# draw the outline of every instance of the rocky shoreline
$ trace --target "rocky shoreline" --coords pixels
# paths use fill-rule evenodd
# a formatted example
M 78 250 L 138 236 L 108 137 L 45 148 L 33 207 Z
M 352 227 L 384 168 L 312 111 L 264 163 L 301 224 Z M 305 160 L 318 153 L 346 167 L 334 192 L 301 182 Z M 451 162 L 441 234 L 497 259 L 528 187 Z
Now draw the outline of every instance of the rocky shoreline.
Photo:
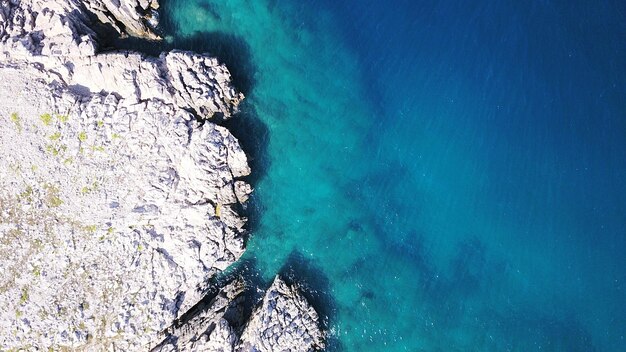
M 0 0 L 0 258 L 0 350 L 56 350 L 65 348 L 87 350 L 224 351 L 308 351 L 324 348 L 318 315 L 298 290 L 277 277 L 249 318 L 242 316 L 241 299 L 244 283 L 238 278 L 222 287 L 208 305 L 180 326 L 174 323 L 209 292 L 209 279 L 238 260 L 243 253 L 246 220 L 239 212 L 253 188 L 244 179 L 252 172 L 237 139 L 217 123 L 234 116 L 243 97 L 232 85 L 229 70 L 211 56 L 175 50 L 151 58 L 132 51 L 99 52 L 104 32 L 158 39 L 153 29 L 157 0 Z

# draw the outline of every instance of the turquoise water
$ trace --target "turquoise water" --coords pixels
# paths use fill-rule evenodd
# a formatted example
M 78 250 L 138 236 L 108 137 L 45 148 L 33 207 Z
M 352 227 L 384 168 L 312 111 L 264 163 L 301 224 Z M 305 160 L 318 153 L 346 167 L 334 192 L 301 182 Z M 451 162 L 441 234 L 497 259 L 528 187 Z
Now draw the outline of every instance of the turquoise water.
M 288 271 L 300 276 L 325 319 L 330 336 L 330 350 L 367 351 L 626 351 L 626 6 L 621 2 L 553 1 L 390 1 L 170 0 L 164 4 L 165 27 L 177 47 L 210 51 L 227 63 L 247 99 L 241 116 L 229 123 L 253 159 L 255 194 L 250 207 L 252 234 L 244 261 L 267 283 L 276 273 Z

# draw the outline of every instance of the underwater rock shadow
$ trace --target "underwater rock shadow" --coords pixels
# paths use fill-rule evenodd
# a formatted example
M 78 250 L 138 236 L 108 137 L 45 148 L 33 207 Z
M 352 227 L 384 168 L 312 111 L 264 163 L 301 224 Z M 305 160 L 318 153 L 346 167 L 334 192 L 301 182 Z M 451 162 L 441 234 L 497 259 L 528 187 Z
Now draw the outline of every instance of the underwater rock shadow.
M 560 315 L 548 314 L 534 307 L 525 307 L 521 309 L 510 308 L 502 312 L 488 311 L 484 313 L 485 319 L 488 323 L 485 329 L 496 336 L 491 342 L 497 350 L 529 350 L 529 348 L 539 346 L 552 351 L 591 352 L 598 351 L 594 343 L 591 332 L 582 325 L 575 312 L 566 312 Z M 533 346 L 528 346 L 528 341 L 532 341 Z
M 280 269 L 279 274 L 284 281 L 290 285 L 297 285 L 303 295 L 319 315 L 321 328 L 327 333 L 325 351 L 341 351 L 343 349 L 337 337 L 330 334 L 330 330 L 337 317 L 337 303 L 332 295 L 330 282 L 321 269 L 316 266 L 313 262 L 298 251 L 294 249 L 290 254 L 282 268 Z
M 270 138 L 270 133 L 268 128 L 261 120 L 256 113 L 253 106 L 244 100 L 237 115 L 221 124 L 225 127 L 236 137 L 247 156 L 249 165 L 252 171 L 252 174 L 243 179 L 255 188 L 266 175 L 271 163 L 267 150 Z M 247 222 L 246 226 L 247 230 L 244 240 L 246 246 L 250 236 L 259 228 L 261 216 L 264 212 L 265 207 L 262 200 L 254 191 L 245 205 L 240 207 L 239 211 L 247 217 Z
M 488 265 L 487 261 L 486 246 L 481 240 L 474 236 L 459 243 L 457 247 L 457 252 L 451 263 L 452 277 L 451 282 L 458 291 L 462 291 L 467 295 L 471 294 L 483 288 L 488 282 L 487 280 L 489 276 L 487 275 Z

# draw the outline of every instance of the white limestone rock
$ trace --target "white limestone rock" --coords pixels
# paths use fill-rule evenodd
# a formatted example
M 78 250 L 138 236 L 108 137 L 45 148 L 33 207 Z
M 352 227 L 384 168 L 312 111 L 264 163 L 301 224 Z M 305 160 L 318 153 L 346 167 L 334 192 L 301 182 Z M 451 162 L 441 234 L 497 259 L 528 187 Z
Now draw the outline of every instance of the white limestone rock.
M 254 191 L 251 185 L 243 181 L 235 181 L 234 185 L 235 189 L 235 193 L 238 200 L 241 204 L 242 204 L 246 203 L 249 198 L 250 194 Z
M 1 0 L 0 5 L 0 52 L 5 59 L 29 58 L 37 55 L 78 57 L 95 54 L 97 47 L 96 34 L 89 27 L 90 22 L 82 4 L 76 0 L 25 0 L 17 1 Z
M 103 91 L 113 92 L 127 99 L 143 100 L 158 99 L 178 107 L 192 111 L 201 118 L 227 119 L 237 112 L 238 106 L 244 96 L 233 88 L 229 70 L 214 58 L 189 52 L 175 51 L 164 53 L 158 58 L 149 58 L 134 52 L 114 52 L 95 55 L 98 47 L 97 35 L 87 26 L 91 23 L 88 17 L 78 10 L 83 5 L 75 0 L 42 1 L 38 0 L 23 0 L 17 5 L 5 0 L 0 5 L 0 63 L 17 65 L 37 64 L 46 70 L 57 75 L 57 79 L 65 83 L 77 93 L 87 95 Z
M 153 59 L 133 52 L 98 53 L 99 40 L 92 15 L 123 33 L 151 37 L 144 20 L 147 12 L 159 5 L 155 0 L 0 0 L 0 308 L 0 348 L 5 349 L 55 350 L 62 349 L 139 351 L 148 349 L 164 339 L 162 333 L 205 297 L 209 278 L 235 262 L 243 254 L 246 219 L 237 213 L 253 189 L 241 178 L 251 174 L 246 157 L 237 140 L 226 129 L 209 122 L 233 116 L 243 96 L 232 87 L 228 70 L 213 58 L 188 52 L 174 51 Z M 316 315 L 297 291 L 277 279 L 240 338 L 241 328 L 221 312 L 188 322 L 182 330 L 198 332 L 181 350 L 235 351 L 257 346 L 261 350 L 272 348 L 304 351 L 322 346 Z M 225 288 L 215 307 L 237 306 L 237 285 Z M 293 324 L 283 325 L 289 315 L 297 317 Z M 268 304 L 281 309 L 269 312 Z
M 5 308 L 0 314 L 0 345 L 14 347 L 33 345 L 39 348 L 95 346 L 112 339 L 117 347 L 137 348 L 150 344 L 158 333 L 201 299 L 203 286 L 207 278 L 229 266 L 243 254 L 244 220 L 230 206 L 238 201 L 234 192 L 235 170 L 249 170 L 244 160 L 229 155 L 243 153 L 229 131 L 211 123 L 199 124 L 189 112 L 154 99 L 141 102 L 120 98 L 111 93 L 80 96 L 49 80 L 54 77 L 30 67 L 17 69 L 0 66 L 0 96 L 13 98 L 0 104 L 0 209 L 0 265 L 4 270 L 1 276 L 0 305 Z
M 189 352 L 196 351 L 245 352 L 281 351 L 300 352 L 320 350 L 324 348 L 323 339 L 324 335 L 320 328 L 318 315 L 302 295 L 297 287 L 290 286 L 277 276 L 261 302 L 244 325 L 241 314 L 243 310 L 243 300 L 242 296 L 244 289 L 242 279 L 237 279 L 226 285 L 207 303 L 201 307 L 196 307 L 193 317 L 164 331 L 165 339 L 151 352 Z
M 225 66 L 219 64 L 215 58 L 179 52 L 171 52 L 161 57 L 167 69 L 169 79 L 177 95 L 179 106 L 185 106 L 194 110 L 201 116 L 211 115 L 216 112 L 222 113 L 225 118 L 230 117 L 239 103 L 243 99 L 243 95 L 239 93 L 230 85 L 231 77 Z
M 96 54 L 98 38 L 89 26 L 83 2 L 71 0 L 2 0 L 0 4 L 0 264 L 0 347 L 20 349 L 27 346 L 39 350 L 66 348 L 142 350 L 156 342 L 157 334 L 202 298 L 208 278 L 229 266 L 243 254 L 244 219 L 233 209 L 238 200 L 233 184 L 250 172 L 245 155 L 235 138 L 224 128 L 209 122 L 201 124 L 197 119 L 231 115 L 242 96 L 231 87 L 227 69 L 212 58 L 185 52 L 166 53 L 159 58 L 147 58 L 133 52 Z
M 117 94 L 140 101 L 148 99 L 159 99 L 176 106 L 193 111 L 202 118 L 211 118 L 224 119 L 232 117 L 244 96 L 235 90 L 231 83 L 229 70 L 214 58 L 188 52 L 176 51 L 164 53 L 158 58 L 148 58 L 138 53 L 126 52 L 107 53 L 69 62 L 42 62 L 46 68 L 59 73 L 64 81 L 79 91 L 92 92 L 111 91 L 112 86 Z
M 289 286 L 278 275 L 266 293 L 260 306 L 255 309 L 243 332 L 237 351 L 242 352 L 299 351 L 312 351 L 324 348 L 323 334 L 319 327 L 319 318 L 316 312 L 310 305 L 295 286 Z

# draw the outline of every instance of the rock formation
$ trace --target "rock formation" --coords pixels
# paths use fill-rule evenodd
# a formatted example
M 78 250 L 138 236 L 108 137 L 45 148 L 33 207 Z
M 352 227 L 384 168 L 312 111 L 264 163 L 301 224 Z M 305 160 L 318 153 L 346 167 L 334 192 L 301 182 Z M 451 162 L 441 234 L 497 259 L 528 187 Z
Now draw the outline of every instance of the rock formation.
M 154 58 L 131 52 L 98 53 L 100 37 L 94 29 L 105 24 L 121 34 L 156 38 L 146 20 L 151 10 L 158 8 L 157 0 L 0 0 L 0 308 L 0 348 L 42 350 L 63 348 L 145 350 L 156 345 L 173 322 L 198 303 L 208 291 L 208 279 L 239 259 L 244 250 L 245 221 L 238 211 L 253 189 L 243 178 L 251 172 L 239 143 L 226 128 L 213 124 L 234 115 L 243 96 L 232 87 L 228 69 L 211 57 L 177 50 Z M 190 320 L 186 329 L 212 332 L 204 337 L 213 346 L 260 346 L 259 351 L 275 342 L 278 349 L 309 350 L 309 346 L 321 346 L 316 314 L 296 292 L 275 282 L 269 292 L 280 292 L 281 315 L 296 312 L 304 317 L 285 327 L 279 338 L 266 343 L 267 331 L 276 331 L 286 322 L 271 314 L 261 320 L 274 322 L 265 329 L 254 315 L 240 339 L 226 313 Z M 224 288 L 218 306 L 236 308 L 241 285 L 234 283 Z
M 257 351 L 261 352 L 280 351 L 312 351 L 324 347 L 322 334 L 319 328 L 319 319 L 317 314 L 295 286 L 291 286 L 285 283 L 280 277 L 276 277 L 273 283 L 266 293 L 260 306 L 255 309 L 242 334 L 241 341 L 238 346 L 238 351 Z
M 179 327 L 173 327 L 165 331 L 166 338 L 151 352 L 198 351 L 219 351 L 240 352 L 257 351 L 261 352 L 276 351 L 312 351 L 323 348 L 323 335 L 319 328 L 319 317 L 296 287 L 289 285 L 277 276 L 259 305 L 253 311 L 247 323 L 242 320 L 242 304 L 241 295 L 244 287 L 241 280 L 235 280 L 226 286 L 204 307 L 195 314 L 186 324 Z
M 153 17 L 157 16 L 156 11 L 159 7 L 158 0 L 85 0 L 81 2 L 86 6 L 90 13 L 95 14 L 100 22 L 112 26 L 119 34 L 129 34 L 135 36 L 151 39 L 157 39 L 158 37 L 153 31 Z

